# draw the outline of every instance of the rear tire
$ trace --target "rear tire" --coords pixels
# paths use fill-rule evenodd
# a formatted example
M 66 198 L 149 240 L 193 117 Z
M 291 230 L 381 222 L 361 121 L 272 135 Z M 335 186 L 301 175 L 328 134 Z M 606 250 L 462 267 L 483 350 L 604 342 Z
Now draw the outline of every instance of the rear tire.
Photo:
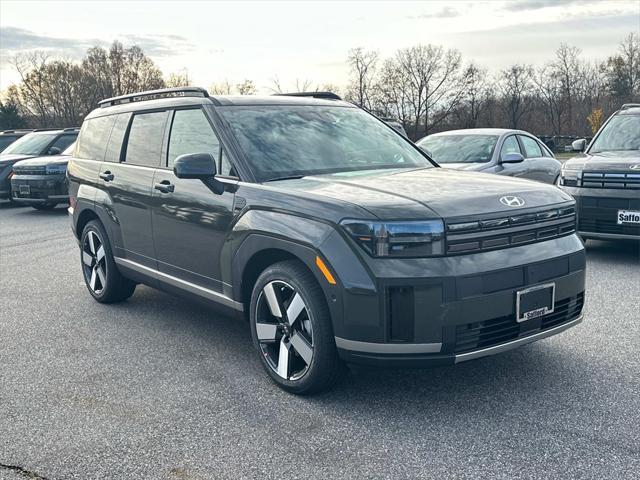
M 259 276 L 252 293 L 250 308 L 250 322 L 253 341 L 265 369 L 274 382 L 284 390 L 300 395 L 314 393 L 328 388 L 336 382 L 344 372 L 345 368 L 337 353 L 330 315 L 323 292 L 312 273 L 300 261 L 290 260 L 277 263 L 269 267 Z
M 114 260 L 110 243 L 103 226 L 98 220 L 91 220 L 85 227 L 81 235 L 80 248 L 80 257 L 84 280 L 89 291 L 96 301 L 103 303 L 115 303 L 123 301 L 130 297 L 135 291 L 136 283 L 122 276 L 118 269 Z

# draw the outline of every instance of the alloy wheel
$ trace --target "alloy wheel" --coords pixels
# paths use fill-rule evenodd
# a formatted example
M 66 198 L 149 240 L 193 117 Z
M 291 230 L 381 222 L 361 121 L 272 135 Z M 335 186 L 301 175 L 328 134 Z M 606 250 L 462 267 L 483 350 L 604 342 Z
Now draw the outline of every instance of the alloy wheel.
M 270 368 L 279 376 L 284 379 L 293 381 L 302 378 L 310 366 L 314 353 L 312 324 L 309 310 L 300 293 L 288 283 L 276 280 L 265 285 L 258 298 L 256 309 L 256 333 L 261 352 Z
M 104 245 L 96 232 L 89 230 L 85 237 L 82 248 L 82 259 L 84 276 L 89 287 L 96 295 L 100 295 L 106 286 L 106 261 Z

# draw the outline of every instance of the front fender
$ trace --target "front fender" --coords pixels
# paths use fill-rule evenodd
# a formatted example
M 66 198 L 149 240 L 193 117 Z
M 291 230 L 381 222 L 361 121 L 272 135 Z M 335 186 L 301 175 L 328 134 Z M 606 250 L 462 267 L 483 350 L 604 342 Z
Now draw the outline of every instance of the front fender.
M 342 298 L 345 291 L 358 294 L 376 294 L 376 286 L 357 254 L 332 225 L 316 220 L 279 212 L 260 210 L 250 210 L 239 219 L 224 247 L 226 251 L 222 257 L 230 259 L 227 265 L 223 265 L 222 272 L 224 282 L 232 287 L 231 297 L 242 302 L 243 274 L 249 262 L 262 252 L 270 250 L 280 250 L 295 256 L 306 265 L 316 278 L 323 291 L 331 313 L 336 334 L 341 330 L 343 313 Z M 336 285 L 331 285 L 316 266 L 317 255 L 324 260 L 336 281 Z

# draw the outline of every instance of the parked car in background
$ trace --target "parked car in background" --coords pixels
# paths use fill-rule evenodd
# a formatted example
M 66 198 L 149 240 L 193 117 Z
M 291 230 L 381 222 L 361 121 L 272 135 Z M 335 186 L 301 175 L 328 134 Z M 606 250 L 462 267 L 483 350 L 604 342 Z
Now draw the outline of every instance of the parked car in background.
M 122 302 L 132 295 L 138 282 L 199 299 L 244 315 L 250 323 L 257 359 L 278 386 L 298 394 L 327 388 L 341 370 L 342 361 L 380 366 L 411 366 L 452 364 L 508 350 L 563 331 L 581 322 L 585 283 L 585 250 L 575 231 L 575 201 L 555 186 L 511 178 L 438 168 L 417 146 L 371 114 L 349 103 L 333 99 L 243 96 L 211 96 L 203 89 L 186 87 L 142 93 L 105 100 L 86 118 L 68 169 L 71 222 L 80 249 L 78 259 L 89 294 L 100 303 Z
M 573 141 L 573 149 L 580 153 L 563 164 L 560 184 L 562 189 L 573 196 L 577 203 L 579 224 L 578 225 L 579 234 L 584 238 L 609 239 L 633 239 L 640 240 L 640 104 L 625 104 L 606 121 L 588 146 L 585 139 Z
M 66 177 L 66 171 L 69 157 L 73 152 L 75 145 L 75 141 L 60 155 L 37 157 L 20 161 L 14 164 L 11 181 L 12 199 L 17 203 L 27 204 L 38 210 L 49 210 L 55 208 L 59 203 L 68 203 L 68 185 Z
M 71 145 L 76 139 L 79 132 L 79 128 L 69 128 L 52 130 L 36 131 L 31 132 L 21 137 L 4 150 L 0 155 L 0 199 L 11 199 L 11 184 L 10 180 L 13 173 L 12 169 L 14 164 L 21 160 L 48 155 L 59 155 Z
M 28 129 L 17 129 L 15 130 L 8 130 L 0 131 L 0 153 L 17 140 L 23 136 L 33 131 L 34 130 Z
M 442 167 L 468 171 L 476 171 L 524 178 L 552 184 L 558 181 L 562 165 L 544 143 L 525 131 L 505 129 L 488 129 L 471 129 L 447 131 L 430 135 L 419 140 L 417 144 Z

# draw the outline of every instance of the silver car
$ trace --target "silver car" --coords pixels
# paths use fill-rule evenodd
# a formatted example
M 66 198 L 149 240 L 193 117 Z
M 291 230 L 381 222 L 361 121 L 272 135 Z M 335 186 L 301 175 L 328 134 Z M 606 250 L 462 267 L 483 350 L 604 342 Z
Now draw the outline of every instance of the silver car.
M 551 184 L 557 184 L 560 176 L 561 164 L 541 141 L 529 133 L 521 130 L 485 128 L 447 131 L 430 135 L 419 140 L 417 144 L 438 163 L 443 167 L 463 170 L 478 171 L 525 178 Z

